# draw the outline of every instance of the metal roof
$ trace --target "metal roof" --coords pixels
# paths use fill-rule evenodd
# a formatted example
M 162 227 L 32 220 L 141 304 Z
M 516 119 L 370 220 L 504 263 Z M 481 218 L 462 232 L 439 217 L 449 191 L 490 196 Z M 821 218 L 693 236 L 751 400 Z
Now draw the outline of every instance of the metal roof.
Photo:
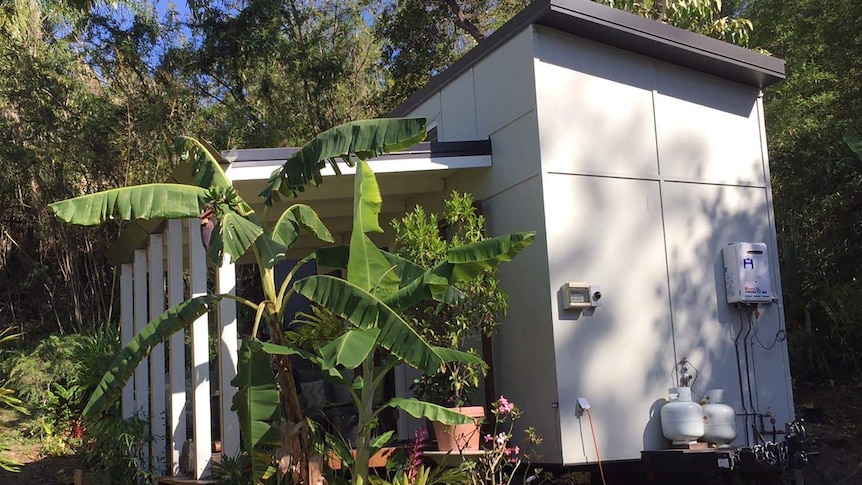
M 532 25 L 540 25 L 641 55 L 716 76 L 731 81 L 758 88 L 764 88 L 785 78 L 785 66 L 782 60 L 699 34 L 648 19 L 587 0 L 536 0 L 494 33 L 444 71 L 437 75 L 424 87 L 391 112 L 389 116 L 405 116 L 451 81 L 517 34 Z

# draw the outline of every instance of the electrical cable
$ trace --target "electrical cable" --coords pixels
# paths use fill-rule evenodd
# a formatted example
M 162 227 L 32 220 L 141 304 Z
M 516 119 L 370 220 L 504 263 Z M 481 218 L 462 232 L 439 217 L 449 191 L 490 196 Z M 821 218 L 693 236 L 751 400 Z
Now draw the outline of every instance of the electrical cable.
M 583 410 L 586 412 L 589 419 L 590 426 L 596 453 L 597 460 L 603 485 L 607 485 L 603 471 L 603 468 L 598 445 L 597 441 L 590 409 L 587 408 Z
M 738 372 L 738 378 L 742 410 L 743 412 L 744 424 L 743 428 L 745 432 L 746 445 L 749 445 L 748 420 L 749 412 L 745 404 L 745 397 L 742 378 L 742 371 L 739 354 L 739 349 L 738 342 L 743 330 L 744 325 L 741 308 L 739 308 L 739 316 L 740 328 L 734 339 L 736 356 L 736 360 Z
M 749 326 L 748 330 L 743 338 L 746 376 L 749 400 L 749 404 L 752 411 L 755 415 L 759 413 L 754 402 L 754 395 L 752 391 L 751 380 L 751 367 L 749 359 L 748 344 L 750 335 L 751 335 L 753 325 L 751 323 L 751 316 L 749 313 Z
M 776 346 L 778 342 L 781 342 L 787 339 L 786 331 L 780 328 L 776 333 L 773 342 L 768 346 L 764 345 L 760 339 L 758 334 L 758 330 L 755 326 L 754 331 L 754 336 L 757 342 L 761 348 L 767 351 L 771 350 Z M 749 314 L 749 325 L 752 325 L 751 314 Z

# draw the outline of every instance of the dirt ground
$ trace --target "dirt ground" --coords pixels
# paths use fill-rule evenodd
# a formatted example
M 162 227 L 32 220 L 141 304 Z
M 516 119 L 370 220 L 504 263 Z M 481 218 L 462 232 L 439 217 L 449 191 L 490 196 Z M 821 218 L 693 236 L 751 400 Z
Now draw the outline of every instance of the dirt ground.
M 73 483 L 74 464 L 72 456 L 42 456 L 40 449 L 31 442 L 24 442 L 11 445 L 9 450 L 4 453 L 5 456 L 23 464 L 20 472 L 13 473 L 0 469 L 0 485 L 50 485 L 69 484 Z
M 817 388 L 800 388 L 793 391 L 798 416 L 808 417 L 804 427 L 818 442 L 818 454 L 812 458 L 810 465 L 804 471 L 805 483 L 817 485 L 853 485 L 862 484 L 862 420 L 862 388 L 848 385 L 841 386 L 825 386 Z

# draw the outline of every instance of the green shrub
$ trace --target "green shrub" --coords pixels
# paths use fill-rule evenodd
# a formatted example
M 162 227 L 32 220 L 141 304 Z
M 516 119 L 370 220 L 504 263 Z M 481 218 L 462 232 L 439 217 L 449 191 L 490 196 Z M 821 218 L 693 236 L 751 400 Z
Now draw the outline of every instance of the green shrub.
M 119 340 L 117 330 L 111 325 L 106 324 L 97 326 L 89 332 L 63 335 L 53 335 L 38 343 L 34 349 L 17 351 L 6 363 L 9 374 L 7 385 L 16 390 L 25 407 L 34 412 L 29 423 L 30 432 L 43 438 L 50 454 L 64 454 L 72 451 L 71 445 L 78 444 L 83 432 L 79 417 L 86 401 L 118 349 Z

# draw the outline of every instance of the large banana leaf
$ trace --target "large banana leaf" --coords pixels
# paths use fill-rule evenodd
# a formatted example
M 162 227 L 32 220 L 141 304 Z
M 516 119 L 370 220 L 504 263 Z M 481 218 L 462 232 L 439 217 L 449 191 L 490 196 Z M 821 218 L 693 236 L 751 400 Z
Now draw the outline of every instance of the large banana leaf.
M 207 193 L 206 189 L 199 187 L 174 184 L 148 184 L 123 188 L 113 189 L 56 202 L 49 205 L 57 218 L 63 221 L 80 225 L 97 225 L 111 219 L 119 219 L 125 221 L 137 219 L 155 219 L 160 218 L 171 219 L 197 217 L 205 209 Z
M 192 167 L 193 185 L 204 188 L 216 187 L 226 189 L 232 187 L 232 184 L 221 167 L 221 163 L 229 163 L 214 147 L 204 140 L 199 140 L 186 136 L 180 136 L 175 139 L 174 148 L 181 159 L 190 161 Z M 240 200 L 237 208 L 239 213 L 244 216 L 248 216 L 254 212 L 244 200 Z
M 393 273 L 400 279 L 399 288 L 396 292 L 381 298 L 388 306 L 397 309 L 405 309 L 425 299 L 431 298 L 441 302 L 457 305 L 462 302 L 463 296 L 452 284 L 473 278 L 485 270 L 511 260 L 521 251 L 531 244 L 535 238 L 535 232 L 524 232 L 501 236 L 454 248 L 449 253 L 447 260 L 427 270 L 410 261 L 388 252 L 381 251 Z M 319 265 L 347 270 L 350 249 L 347 245 L 320 248 L 314 253 Z
M 447 254 L 447 260 L 424 272 L 421 276 L 384 299 L 389 306 L 400 309 L 407 308 L 425 299 L 432 298 L 439 301 L 458 303 L 460 295 L 453 293 L 452 285 L 460 281 L 466 281 L 474 278 L 486 270 L 497 267 L 501 263 L 510 261 L 521 251 L 531 244 L 535 238 L 535 232 L 522 232 L 486 239 L 482 241 L 453 248 Z
M 112 405 L 115 400 L 119 397 L 126 382 L 133 374 L 138 365 L 151 351 L 154 346 L 165 341 L 174 333 L 180 330 L 211 310 L 222 297 L 210 294 L 188 300 L 168 309 L 150 322 L 134 336 L 126 346 L 122 348 L 112 362 L 91 396 L 82 414 L 88 417 L 97 417 Z
M 374 174 L 365 162 L 360 160 L 355 174 L 353 226 L 350 243 L 350 254 L 348 262 L 348 281 L 367 292 L 382 296 L 386 296 L 398 289 L 399 279 L 380 249 L 370 239 L 365 233 L 372 232 L 384 232 L 379 224 L 379 214 L 382 204 L 382 197 Z
M 493 238 L 470 244 L 460 246 L 450 249 L 447 253 L 447 261 L 453 265 L 450 277 L 450 282 L 468 280 L 474 278 L 487 269 L 493 268 L 504 262 L 510 261 L 522 250 L 531 244 L 535 238 L 535 232 L 522 232 Z
M 296 348 L 266 342 L 262 342 L 261 347 L 264 352 L 270 355 L 297 356 L 310 362 L 320 367 L 323 372 L 326 372 L 331 379 L 337 382 L 342 382 L 346 381 L 344 375 L 337 369 L 331 366 L 327 366 L 323 360 L 315 354 Z
M 297 292 L 316 302 L 360 328 L 366 329 L 376 327 L 380 329 L 380 334 L 377 340 L 378 344 L 413 367 L 428 372 L 436 372 L 442 363 L 456 361 L 471 363 L 482 363 L 481 358 L 469 353 L 430 345 L 395 311 L 373 295 L 346 281 L 326 275 L 317 275 L 298 281 L 295 285 Z
M 402 257 L 385 251 L 381 251 L 391 268 L 392 272 L 400 279 L 399 290 L 381 300 L 394 309 L 402 310 L 426 298 L 432 298 L 438 301 L 452 305 L 462 304 L 464 295 L 457 289 L 449 284 L 449 276 L 440 276 L 434 273 L 435 269 L 428 270 Z M 347 269 L 349 254 L 349 246 L 342 245 L 318 248 L 314 253 L 319 265 L 335 268 Z
M 445 407 L 430 403 L 421 401 L 415 398 L 392 398 L 385 406 L 401 409 L 416 418 L 426 418 L 447 425 L 451 425 L 468 424 L 472 422 L 472 418 Z
M 380 250 L 386 260 L 391 270 L 400 280 L 399 287 L 405 286 L 416 279 L 422 276 L 427 270 L 411 261 L 389 252 Z M 350 245 L 333 245 L 319 248 L 315 250 L 315 257 L 319 265 L 322 266 L 347 270 L 349 257 Z
M 300 230 L 304 227 L 308 230 L 316 237 L 322 241 L 332 243 L 334 239 L 315 211 L 310 207 L 304 204 L 294 204 L 282 213 L 279 219 L 273 227 L 271 233 L 271 239 L 287 248 L 293 245 L 299 235 Z
M 349 369 L 355 369 L 363 362 L 374 349 L 380 332 L 379 328 L 374 327 L 365 329 L 353 329 L 349 330 L 320 349 L 321 356 L 328 367 L 332 367 L 339 365 Z
M 217 221 L 213 233 L 218 236 L 212 238 L 207 252 L 209 260 L 215 264 L 221 264 L 223 253 L 229 254 L 233 262 L 237 261 L 256 240 L 263 235 L 263 229 L 259 226 L 230 209 L 226 209 Z
M 848 130 L 843 137 L 846 144 L 862 159 L 862 140 L 851 131 Z
M 406 148 L 422 141 L 426 135 L 425 118 L 413 118 L 411 119 L 381 119 L 354 121 L 340 125 L 321 133 L 286 160 L 282 167 L 274 171 L 265 190 L 261 194 L 268 206 L 282 196 L 295 195 L 309 184 L 319 185 L 322 179 L 321 171 L 328 161 L 338 173 L 335 159 L 340 158 L 349 162 L 350 155 L 355 155 L 362 160 L 381 154 Z
M 263 351 L 259 341 L 250 338 L 244 340 L 238 355 L 237 375 L 230 383 L 239 390 L 234 396 L 231 409 L 237 412 L 244 446 L 251 462 L 253 483 L 258 484 L 270 478 L 276 472 L 270 451 L 280 445 L 280 431 L 277 423 L 279 419 L 279 392 L 275 385 L 275 378 L 269 358 Z

